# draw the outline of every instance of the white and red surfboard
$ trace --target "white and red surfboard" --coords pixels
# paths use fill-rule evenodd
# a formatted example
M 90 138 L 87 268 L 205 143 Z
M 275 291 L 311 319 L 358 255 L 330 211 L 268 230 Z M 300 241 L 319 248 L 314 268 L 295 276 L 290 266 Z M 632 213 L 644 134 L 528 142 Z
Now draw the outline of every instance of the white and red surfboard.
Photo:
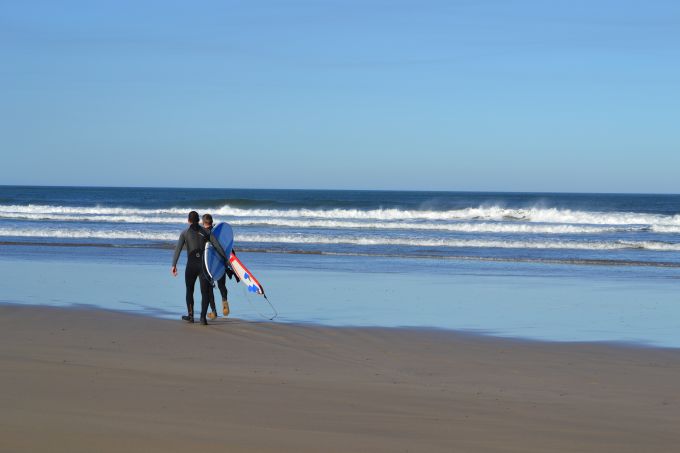
M 233 271 L 239 279 L 247 288 L 246 298 L 256 312 L 261 316 L 269 320 L 272 320 L 278 317 L 278 312 L 271 302 L 268 299 L 263 287 L 255 277 L 233 252 L 232 252 L 229 259 L 229 263 Z M 271 313 L 269 314 L 264 314 L 258 307 L 259 304 L 248 297 L 248 292 L 262 296 L 266 304 L 270 307 Z
M 249 292 L 256 293 L 256 294 L 265 295 L 264 289 L 257 279 L 254 276 L 239 259 L 235 254 L 231 253 L 229 260 L 230 266 L 241 282 L 247 286 Z

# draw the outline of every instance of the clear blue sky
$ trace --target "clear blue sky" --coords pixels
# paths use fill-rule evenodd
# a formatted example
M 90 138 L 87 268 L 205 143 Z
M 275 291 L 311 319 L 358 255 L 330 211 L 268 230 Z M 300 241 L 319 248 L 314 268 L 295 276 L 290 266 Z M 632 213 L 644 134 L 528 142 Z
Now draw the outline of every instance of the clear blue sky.
M 389 1 L 223 1 L 219 2 L 59 1 L 4 1 L 0 8 L 0 184 L 405 189 L 536 191 L 659 192 L 680 193 L 680 1 Z

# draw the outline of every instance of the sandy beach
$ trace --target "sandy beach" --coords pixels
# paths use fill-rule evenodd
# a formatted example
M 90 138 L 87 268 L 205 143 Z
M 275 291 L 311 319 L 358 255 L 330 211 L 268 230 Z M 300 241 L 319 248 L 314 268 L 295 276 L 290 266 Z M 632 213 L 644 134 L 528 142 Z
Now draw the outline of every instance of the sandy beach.
M 679 350 L 638 348 L 615 345 L 546 343 L 498 339 L 441 331 L 303 326 L 221 319 L 207 327 L 101 310 L 26 307 L 7 305 L 0 307 L 0 387 L 0 447 L 1 451 L 102 452 L 136 451 L 327 452 L 573 451 L 668 452 L 680 443 Z

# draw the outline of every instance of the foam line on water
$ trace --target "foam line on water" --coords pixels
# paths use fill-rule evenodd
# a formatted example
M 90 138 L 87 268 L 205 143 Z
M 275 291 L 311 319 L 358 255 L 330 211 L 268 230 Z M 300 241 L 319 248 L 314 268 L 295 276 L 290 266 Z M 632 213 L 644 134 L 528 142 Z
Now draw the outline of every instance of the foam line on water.
M 492 240 L 468 239 L 444 239 L 385 237 L 378 236 L 370 237 L 311 235 L 258 234 L 236 234 L 235 242 L 247 242 L 289 244 L 312 244 L 325 245 L 340 244 L 362 246 L 404 246 L 411 247 L 484 248 L 541 249 L 607 250 L 635 249 L 661 251 L 680 251 L 680 243 L 672 243 L 656 241 L 536 241 Z M 12 229 L 2 228 L 0 232 L 0 236 L 5 237 L 65 238 L 76 239 L 92 239 L 172 241 L 177 240 L 178 234 L 163 232 L 124 230 L 68 229 Z
M 215 216 L 231 219 L 248 218 L 277 219 L 314 219 L 354 221 L 485 221 L 520 222 L 551 224 L 629 226 L 648 226 L 661 232 L 678 232 L 673 228 L 680 228 L 680 214 L 672 215 L 650 214 L 630 212 L 595 212 L 553 208 L 531 208 L 513 209 L 496 206 L 486 206 L 453 210 L 423 210 L 377 209 L 366 210 L 352 209 L 249 209 L 235 208 L 227 205 L 221 207 L 202 209 L 202 212 L 210 212 Z M 189 208 L 146 209 L 115 207 L 86 207 L 39 205 L 0 205 L 0 218 L 14 218 L 66 220 L 70 218 L 130 223 L 149 222 L 169 223 L 184 222 Z
M 605 226 L 554 224 L 536 224 L 521 222 L 469 222 L 441 223 L 423 222 L 419 223 L 387 221 L 382 222 L 368 221 L 353 221 L 318 219 L 306 219 L 302 220 L 283 218 L 217 219 L 215 221 L 225 220 L 234 226 L 264 226 L 293 228 L 340 229 L 413 230 L 473 233 L 492 233 L 553 234 L 594 234 L 624 232 L 637 232 L 646 231 L 655 232 L 655 228 L 634 226 Z M 107 223 L 171 224 L 182 225 L 186 220 L 178 217 L 135 216 L 101 215 L 97 216 L 87 215 L 37 214 L 21 214 L 16 216 L 6 216 L 16 220 Z M 662 229 L 663 233 L 680 232 L 680 226 L 676 227 L 669 226 Z

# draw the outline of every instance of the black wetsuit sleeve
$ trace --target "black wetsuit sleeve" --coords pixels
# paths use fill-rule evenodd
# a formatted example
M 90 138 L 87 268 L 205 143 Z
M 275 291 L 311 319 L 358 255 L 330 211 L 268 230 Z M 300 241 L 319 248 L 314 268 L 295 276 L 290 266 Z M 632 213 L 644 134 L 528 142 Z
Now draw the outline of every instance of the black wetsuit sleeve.
M 173 267 L 176 266 L 182 250 L 185 244 L 185 236 L 184 232 L 182 232 L 178 240 L 174 253 L 172 265 Z

